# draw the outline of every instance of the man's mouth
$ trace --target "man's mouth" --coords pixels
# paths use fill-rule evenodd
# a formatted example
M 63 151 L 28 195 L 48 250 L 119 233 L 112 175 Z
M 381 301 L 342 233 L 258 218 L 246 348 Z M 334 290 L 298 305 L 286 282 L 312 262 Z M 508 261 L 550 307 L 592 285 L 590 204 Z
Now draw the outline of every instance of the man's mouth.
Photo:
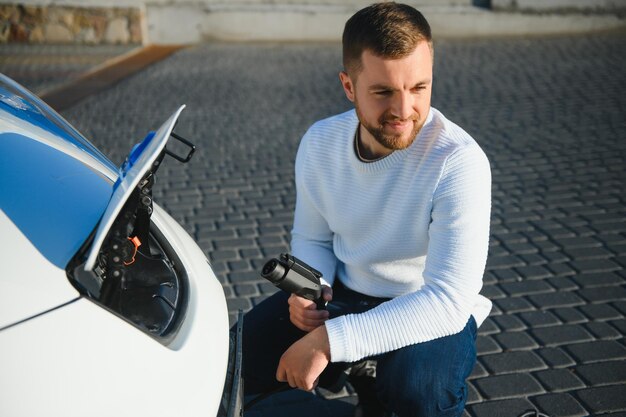
M 402 132 L 412 127 L 414 121 L 410 119 L 403 120 L 399 120 L 395 119 L 397 120 L 387 120 L 383 122 L 383 127 L 386 127 L 393 131 L 398 132 Z

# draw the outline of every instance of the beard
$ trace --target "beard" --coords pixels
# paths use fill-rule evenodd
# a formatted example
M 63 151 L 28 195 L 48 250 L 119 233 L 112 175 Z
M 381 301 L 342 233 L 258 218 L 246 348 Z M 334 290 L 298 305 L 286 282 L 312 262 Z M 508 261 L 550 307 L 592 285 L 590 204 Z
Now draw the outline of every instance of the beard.
M 405 120 L 392 115 L 388 110 L 378 119 L 376 127 L 365 119 L 360 111 L 358 104 L 355 99 L 355 107 L 358 119 L 363 126 L 374 138 L 379 144 L 388 149 L 393 150 L 402 150 L 408 148 L 415 140 L 424 123 L 419 123 L 418 115 L 414 114 Z M 408 135 L 404 133 L 394 134 L 385 133 L 384 128 L 386 122 L 402 122 L 408 120 L 412 122 L 413 126 Z

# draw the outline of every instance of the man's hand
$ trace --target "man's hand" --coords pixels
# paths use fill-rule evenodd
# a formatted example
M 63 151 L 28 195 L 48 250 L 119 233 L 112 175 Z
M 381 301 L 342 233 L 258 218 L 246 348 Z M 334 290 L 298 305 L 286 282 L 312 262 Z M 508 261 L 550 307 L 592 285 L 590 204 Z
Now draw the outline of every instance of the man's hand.
M 319 376 L 329 363 L 330 359 L 330 349 L 327 332 L 325 326 L 320 326 L 315 329 L 293 344 L 289 348 L 281 357 L 276 374 L 277 380 L 283 382 L 287 381 L 292 388 L 299 388 L 306 391 L 310 391 L 315 388 L 319 380 Z
M 288 300 L 290 316 L 290 320 L 295 326 L 304 331 L 309 332 L 322 325 L 329 318 L 329 313 L 325 310 L 317 310 L 314 302 L 293 294 L 292 294 Z M 323 285 L 322 291 L 322 295 L 325 301 L 328 302 L 332 300 L 332 288 Z

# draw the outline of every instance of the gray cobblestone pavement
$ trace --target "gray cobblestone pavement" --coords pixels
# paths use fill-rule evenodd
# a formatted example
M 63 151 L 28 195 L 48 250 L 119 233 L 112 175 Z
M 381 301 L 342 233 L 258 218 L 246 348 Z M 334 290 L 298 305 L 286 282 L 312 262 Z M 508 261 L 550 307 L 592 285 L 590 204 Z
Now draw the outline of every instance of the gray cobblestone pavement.
M 493 205 L 490 252 L 482 293 L 494 301 L 493 312 L 479 330 L 477 364 L 471 376 L 466 417 L 520 416 L 525 410 L 536 409 L 550 416 L 626 416 L 626 79 L 626 35 L 599 35 L 581 37 L 481 40 L 449 40 L 436 42 L 436 61 L 433 105 L 472 134 L 490 157 L 493 176 Z M 155 198 L 190 232 L 208 256 L 227 296 L 231 319 L 238 308 L 248 310 L 276 290 L 258 277 L 259 268 L 266 258 L 287 250 L 294 202 L 293 162 L 299 138 L 313 121 L 350 108 L 339 86 L 340 48 L 337 44 L 208 44 L 186 49 L 63 113 L 118 164 L 127 150 L 183 103 L 188 105 L 176 130 L 196 143 L 199 151 L 190 164 L 181 165 L 169 160 L 160 172 Z M 307 393 L 292 391 L 267 399 L 247 413 L 246 417 L 329 416 L 352 416 L 354 396 L 325 400 Z
M 45 45 L 14 43 L 4 44 L 0 43 L 0 72 L 14 79 L 18 80 L 32 91 L 38 94 L 46 90 L 60 85 L 68 81 L 76 79 L 86 71 L 114 57 L 118 56 L 135 48 L 138 45 L 100 45 L 96 47 L 85 45 Z

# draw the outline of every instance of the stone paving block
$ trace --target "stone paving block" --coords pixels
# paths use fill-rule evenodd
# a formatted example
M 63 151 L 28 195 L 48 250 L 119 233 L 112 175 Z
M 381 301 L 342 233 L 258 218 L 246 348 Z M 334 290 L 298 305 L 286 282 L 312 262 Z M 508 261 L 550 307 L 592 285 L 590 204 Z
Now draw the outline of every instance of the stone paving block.
M 519 351 L 517 352 L 511 352 L 499 353 L 481 356 L 480 359 L 488 371 L 492 374 L 500 375 L 502 374 L 520 372 L 526 372 L 544 369 L 547 367 L 540 357 L 530 351 Z
M 599 260 L 578 260 L 570 261 L 570 263 L 574 269 L 580 273 L 597 273 L 617 271 L 622 269 L 622 266 L 609 259 L 601 259 Z
M 237 252 L 234 250 L 222 250 L 216 251 L 218 250 L 214 251 L 209 252 L 209 258 L 211 262 L 224 260 L 226 261 L 230 260 L 237 259 Z
M 533 397 L 532 400 L 537 406 L 537 410 L 549 416 L 570 417 L 578 417 L 587 416 L 588 414 L 578 401 L 570 395 L 566 393 L 562 393 L 558 394 L 549 394 Z
M 492 318 L 498 327 L 504 331 L 518 331 L 526 329 L 527 327 L 517 316 L 513 315 L 503 315 L 497 316 Z
M 542 327 L 553 326 L 562 322 L 551 312 L 546 310 L 542 310 L 540 311 L 535 311 L 518 313 L 518 315 L 529 327 L 536 328 Z
M 542 266 L 538 265 L 524 266 L 515 268 L 518 273 L 523 277 L 527 279 L 538 279 L 547 278 L 552 276 L 552 272 L 546 268 Z
M 513 417 L 521 416 L 526 411 L 535 409 L 535 407 L 528 399 L 522 398 L 516 398 L 514 399 L 510 399 L 498 401 L 492 401 L 469 405 L 468 408 L 473 415 L 477 417 Z
M 489 374 L 488 372 L 481 363 L 481 358 L 483 358 L 479 356 L 477 361 L 472 371 L 472 372 L 468 378 L 470 380 L 474 379 L 481 378 L 488 376 Z
M 501 290 L 499 286 L 495 285 L 484 285 L 480 292 L 482 295 L 491 300 L 495 299 L 500 298 L 506 297 L 506 294 Z
M 524 295 L 544 293 L 549 292 L 554 292 L 554 288 L 549 285 L 544 281 L 540 280 L 523 280 L 525 281 L 518 282 L 504 283 L 500 284 L 500 288 L 505 291 L 508 295 L 515 296 L 520 296 Z
M 539 346 L 535 340 L 534 340 L 525 332 L 517 331 L 519 332 L 504 332 L 493 336 L 501 347 L 506 351 L 523 350 L 533 349 Z
M 248 260 L 254 258 L 259 258 L 263 257 L 261 251 L 257 248 L 247 248 L 245 249 L 240 249 L 239 251 L 239 255 L 242 259 L 246 259 Z
M 616 361 L 602 362 L 583 365 L 579 365 L 574 368 L 575 373 L 578 375 L 591 386 L 623 383 L 621 384 L 626 384 L 626 361 L 620 360 Z
M 586 323 L 588 320 L 580 311 L 574 308 L 559 308 L 551 311 L 564 323 L 567 324 L 573 324 Z
M 226 263 L 230 271 L 245 270 L 249 270 L 250 266 L 248 262 L 243 260 L 237 260 L 235 261 L 230 261 Z
M 544 393 L 544 390 L 538 382 L 528 374 L 524 373 L 512 374 L 492 376 L 488 378 L 476 379 L 473 382 L 483 396 L 489 399 L 498 399 L 520 397 Z
M 493 300 L 494 305 L 496 306 L 506 313 L 513 313 L 529 311 L 535 310 L 535 307 L 524 297 L 512 297 L 503 299 Z
M 238 296 L 242 296 L 246 297 L 255 296 L 259 294 L 259 292 L 256 286 L 257 285 L 247 284 L 244 284 L 240 285 L 235 285 L 235 292 Z
M 215 245 L 218 250 L 223 251 L 228 250 L 234 248 L 238 249 L 244 247 L 254 247 L 255 243 L 254 239 L 246 238 L 234 238 L 236 239 L 231 239 L 215 240 Z
M 581 248 L 565 249 L 565 253 L 572 259 L 579 261 L 587 260 L 604 259 L 609 259 L 615 256 L 613 253 L 601 247 L 596 247 L 592 248 Z
M 544 387 L 549 392 L 553 392 L 570 391 L 574 389 L 584 388 L 585 386 L 584 382 L 579 379 L 570 369 L 550 369 L 545 371 L 534 372 L 533 375 Z
M 579 286 L 569 277 L 560 276 L 560 277 L 549 278 L 544 281 L 553 287 L 558 291 L 570 291 L 574 290 L 579 289 Z
M 604 322 L 593 322 L 591 323 L 584 324 L 584 327 L 597 339 L 606 340 L 615 339 L 619 339 L 624 336 L 617 330 L 615 328 Z
M 285 244 L 277 246 L 265 246 L 261 248 L 263 255 L 264 258 L 269 258 L 278 257 L 281 253 L 285 253 L 289 252 L 288 250 L 288 246 L 285 242 Z
M 626 335 L 626 319 L 622 319 L 618 320 L 615 320 L 608 322 L 611 326 L 615 328 L 622 335 Z
M 275 293 L 280 290 L 275 286 L 272 284 L 268 282 L 261 282 L 263 283 L 257 285 L 261 293 L 262 294 L 266 295 L 270 295 Z
M 488 270 L 507 269 L 515 267 L 522 267 L 526 264 L 518 257 L 513 255 L 504 256 L 492 257 L 488 258 L 486 268 Z
M 483 284 L 486 285 L 491 285 L 496 283 L 497 282 L 497 278 L 492 271 L 486 271 L 484 275 L 483 276 Z
M 528 238 L 525 234 L 521 233 L 493 233 L 493 236 L 503 243 L 508 245 L 513 244 L 520 243 L 524 243 L 528 242 Z
M 574 343 L 579 343 L 591 340 L 593 340 L 593 336 L 580 325 L 559 325 L 561 326 L 547 327 L 531 330 L 530 333 L 543 346 L 555 346 Z
M 614 386 L 596 387 L 577 391 L 576 394 L 581 403 L 592 415 L 605 412 L 616 411 L 622 411 L 626 410 L 626 385 L 612 385 Z
M 544 265 L 547 266 L 549 262 L 543 250 L 542 253 L 532 254 L 520 254 L 519 256 L 528 266 L 533 267 Z
M 614 253 L 615 251 L 616 255 L 623 259 L 623 258 L 626 254 L 626 244 L 610 244 L 610 248 Z M 624 267 L 624 263 L 621 261 L 618 262 Z
M 487 271 L 486 274 L 491 274 L 497 278 L 497 282 L 502 283 L 509 282 L 513 281 L 514 283 L 523 279 L 519 273 L 512 269 L 498 269 L 491 271 Z
M 476 388 L 475 388 L 471 382 L 468 382 L 467 386 L 468 390 L 466 405 L 472 404 L 475 403 L 480 402 L 483 400 Z
M 559 260 L 557 264 L 552 262 L 546 266 L 551 272 L 555 276 L 572 276 L 578 273 L 567 263 L 565 263 L 565 260 Z M 549 258 L 549 254 L 543 254 L 543 256 Z
M 517 255 L 529 254 L 533 254 L 539 252 L 539 249 L 535 245 L 528 243 L 511 243 L 506 245 L 509 252 L 519 254 Z
M 569 258 L 559 251 L 560 247 L 551 241 L 544 241 L 534 242 L 534 244 L 548 260 L 552 260 L 551 257 L 554 256 L 556 257 L 555 261 L 558 259 L 569 260 Z
M 586 248 L 601 247 L 603 243 L 593 237 L 581 237 L 573 236 L 569 237 L 555 238 L 553 239 L 559 246 L 567 250 L 582 248 Z
M 478 355 L 485 355 L 487 354 L 501 352 L 502 348 L 496 343 L 492 337 L 479 335 L 476 339 L 476 349 Z
M 626 299 L 626 288 L 619 286 L 611 286 L 609 287 L 586 288 L 578 291 L 578 294 L 590 302 L 595 303 L 615 301 L 618 301 Z
M 618 310 L 624 315 L 626 315 L 626 300 L 619 300 L 621 301 L 616 301 L 610 304 L 612 305 L 612 306 Z
M 626 358 L 626 347 L 614 341 L 595 341 L 591 342 L 576 344 L 565 346 L 566 351 L 575 359 L 577 363 L 589 363 L 593 362 L 614 360 Z
M 259 281 L 259 273 L 256 271 L 241 271 L 239 272 L 233 272 L 228 274 L 228 278 L 231 283 L 236 284 L 253 281 Z
M 481 325 L 478 329 L 478 335 L 488 335 L 501 332 L 500 331 L 500 329 L 496 326 L 491 317 L 488 317 Z
M 527 299 L 531 301 L 537 308 L 546 309 L 577 306 L 585 304 L 585 300 L 579 297 L 575 292 L 557 292 L 545 294 L 535 294 L 527 296 Z
M 622 221 L 620 222 L 596 224 L 593 225 L 594 230 L 600 233 L 621 233 L 626 231 L 626 223 Z

